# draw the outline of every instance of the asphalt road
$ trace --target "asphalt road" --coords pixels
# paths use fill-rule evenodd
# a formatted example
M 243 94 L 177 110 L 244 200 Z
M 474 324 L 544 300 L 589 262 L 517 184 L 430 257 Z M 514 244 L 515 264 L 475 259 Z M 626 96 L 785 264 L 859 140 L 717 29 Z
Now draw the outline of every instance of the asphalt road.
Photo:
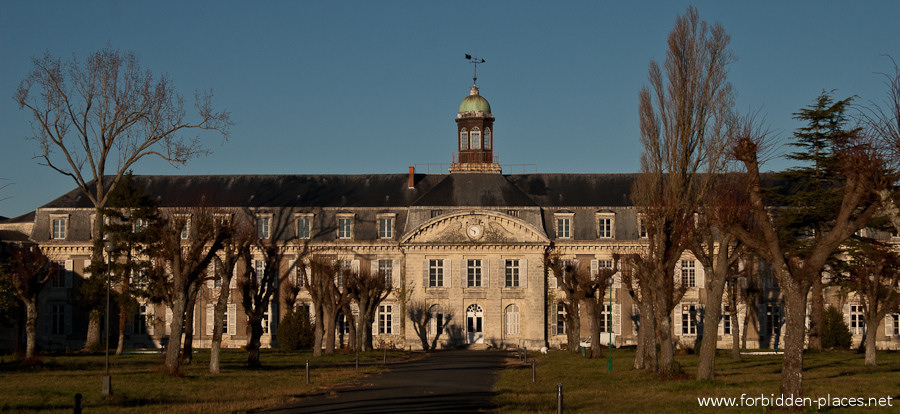
M 387 371 L 364 378 L 359 386 L 332 390 L 325 394 L 307 397 L 289 406 L 266 411 L 270 413 L 456 413 L 488 412 L 497 408 L 490 402 L 495 395 L 492 389 L 508 353 L 500 351 L 474 351 L 462 350 L 436 352 L 419 360 L 393 365 Z

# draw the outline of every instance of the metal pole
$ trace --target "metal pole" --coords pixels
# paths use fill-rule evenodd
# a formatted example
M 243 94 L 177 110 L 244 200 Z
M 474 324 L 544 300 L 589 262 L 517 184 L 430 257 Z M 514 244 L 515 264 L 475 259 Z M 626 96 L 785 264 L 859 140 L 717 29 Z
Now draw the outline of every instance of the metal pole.
M 82 394 L 80 393 L 76 393 L 74 397 L 75 399 L 75 403 L 73 413 L 76 414 L 82 414 Z
M 612 372 L 613 366 L 612 354 L 613 344 L 613 331 L 612 327 L 613 309 L 612 298 L 613 288 L 612 281 L 612 275 L 609 280 L 609 310 L 608 317 L 609 323 L 608 327 L 609 333 L 608 363 L 608 372 Z
M 535 383 L 536 381 L 536 368 L 535 361 L 536 360 L 532 359 L 532 382 Z
M 107 267 L 106 271 L 107 281 L 106 304 L 105 312 L 106 316 L 105 329 L 106 333 L 105 366 L 105 375 L 102 381 L 102 396 L 108 396 L 112 394 L 111 385 L 111 379 L 109 371 L 109 351 L 110 329 L 110 302 L 111 280 L 111 274 L 112 270 L 111 265 L 111 258 L 113 249 L 113 245 L 108 239 L 104 245 L 107 255 Z
M 355 362 L 356 370 L 358 373 L 359 367 L 359 353 L 357 350 L 356 355 L 356 360 Z
M 306 385 L 310 383 L 310 368 L 309 361 L 307 358 L 305 366 L 306 381 Z
M 383 364 L 387 365 L 386 364 L 386 348 L 383 348 Z
M 563 412 L 563 386 L 562 382 L 557 384 L 558 389 L 557 408 L 557 414 L 562 414 Z

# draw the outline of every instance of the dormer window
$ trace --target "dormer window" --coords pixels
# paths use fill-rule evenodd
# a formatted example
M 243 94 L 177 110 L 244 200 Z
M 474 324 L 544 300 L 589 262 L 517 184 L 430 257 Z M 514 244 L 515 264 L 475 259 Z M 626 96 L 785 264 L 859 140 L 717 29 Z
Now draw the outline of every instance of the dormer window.
M 466 129 L 462 128 L 460 131 L 459 144 L 460 150 L 467 150 L 468 148 L 468 134 Z
M 51 238 L 55 240 L 65 240 L 67 236 L 68 215 L 51 215 L 52 226 L 51 231 Z
M 471 147 L 473 149 L 480 149 L 481 147 L 481 133 L 480 131 L 477 127 L 472 130 L 470 135 Z
M 486 150 L 490 150 L 492 146 L 491 137 L 492 139 L 490 128 L 486 128 L 484 134 L 484 141 L 483 148 Z

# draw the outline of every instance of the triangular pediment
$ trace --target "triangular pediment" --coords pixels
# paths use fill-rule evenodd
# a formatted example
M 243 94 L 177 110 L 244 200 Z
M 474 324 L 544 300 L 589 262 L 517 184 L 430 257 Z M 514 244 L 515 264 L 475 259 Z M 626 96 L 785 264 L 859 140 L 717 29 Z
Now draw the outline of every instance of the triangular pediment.
M 453 244 L 466 243 L 502 244 L 521 243 L 548 243 L 549 240 L 542 230 L 518 218 L 491 211 L 472 211 L 446 215 L 429 220 L 408 233 L 401 239 L 403 243 Z

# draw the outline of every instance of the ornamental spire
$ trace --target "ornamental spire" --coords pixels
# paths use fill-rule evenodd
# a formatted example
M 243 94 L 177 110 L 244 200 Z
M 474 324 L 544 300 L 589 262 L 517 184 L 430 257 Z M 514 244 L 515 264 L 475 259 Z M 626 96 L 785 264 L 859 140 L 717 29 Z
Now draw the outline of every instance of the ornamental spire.
M 474 89 L 477 82 L 477 65 L 481 63 L 485 63 L 486 61 L 477 57 L 477 51 L 474 57 L 469 54 L 465 54 L 465 58 L 468 62 L 473 64 L 474 68 L 473 75 L 473 87 Z M 477 87 L 475 90 L 477 91 Z

